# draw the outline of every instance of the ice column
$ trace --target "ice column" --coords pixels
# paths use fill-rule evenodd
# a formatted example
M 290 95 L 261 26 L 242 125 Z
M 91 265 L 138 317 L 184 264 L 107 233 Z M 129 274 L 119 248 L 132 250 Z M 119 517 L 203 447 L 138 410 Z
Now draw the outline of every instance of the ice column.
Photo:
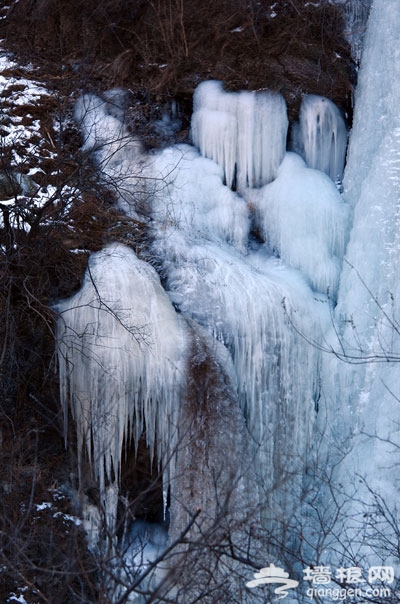
M 148 445 L 161 462 L 173 446 L 177 426 L 178 400 L 185 370 L 185 354 L 186 340 L 184 323 L 176 313 L 161 285 L 155 270 L 146 263 L 138 259 L 132 250 L 119 244 L 108 246 L 91 257 L 83 285 L 80 291 L 58 305 L 60 316 L 58 323 L 58 353 L 60 372 L 61 399 L 66 417 L 69 405 L 76 424 L 79 456 L 85 451 L 99 482 L 101 494 L 105 497 L 107 484 L 118 480 L 123 445 L 133 438 L 136 443 L 145 430 Z
M 346 528 L 336 527 L 336 533 L 350 540 L 342 542 L 342 550 L 350 543 L 352 548 L 357 547 L 359 563 L 362 550 L 372 558 L 374 564 L 381 560 L 390 565 L 391 541 L 396 538 L 398 518 L 398 491 L 400 476 L 397 460 L 400 445 L 398 420 L 400 395 L 399 378 L 400 220 L 400 118 L 398 107 L 400 72 L 400 53 L 398 45 L 400 13 L 398 0 L 374 0 L 371 10 L 356 95 L 355 115 L 344 182 L 344 195 L 354 206 L 354 221 L 341 278 L 335 318 L 335 331 L 329 344 L 344 361 L 331 354 L 324 357 L 323 377 L 326 417 L 320 414 L 321 430 L 329 426 L 324 435 L 330 462 L 335 468 L 336 488 L 341 487 L 346 495 L 339 520 Z M 334 450 L 342 461 L 338 465 Z M 325 502 L 333 497 L 329 492 Z M 399 563 L 396 555 L 393 563 Z
M 199 85 L 194 94 L 194 111 L 191 125 L 193 142 L 204 156 L 213 160 L 224 168 L 225 183 L 231 187 L 236 184 L 238 190 L 248 187 L 260 187 L 274 179 L 285 152 L 288 123 L 285 101 L 280 94 L 267 91 L 253 92 L 228 93 L 223 90 L 221 82 L 208 81 Z
M 301 153 L 309 166 L 327 173 L 335 181 L 342 179 L 346 153 L 347 139 L 347 131 L 344 120 L 338 107 L 329 99 L 315 95 L 307 95 L 303 100 L 300 110 L 300 121 L 299 126 L 294 136 L 296 149 Z

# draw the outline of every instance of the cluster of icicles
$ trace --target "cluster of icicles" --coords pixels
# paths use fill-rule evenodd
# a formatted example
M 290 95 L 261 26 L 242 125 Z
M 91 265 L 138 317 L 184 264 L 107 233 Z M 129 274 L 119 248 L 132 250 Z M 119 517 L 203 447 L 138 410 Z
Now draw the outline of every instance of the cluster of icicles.
M 87 454 L 97 476 L 105 507 L 118 482 L 123 448 L 143 433 L 169 481 L 174 472 L 173 453 L 180 437 L 180 415 L 183 404 L 190 405 L 186 392 L 193 334 L 202 338 L 210 351 L 217 345 L 226 351 L 220 364 L 244 414 L 254 447 L 256 472 L 264 489 L 289 471 L 296 474 L 295 449 L 300 461 L 308 445 L 320 388 L 316 374 L 319 353 L 298 332 L 310 334 L 317 341 L 329 320 L 329 295 L 334 298 L 347 236 L 349 211 L 332 179 L 341 178 L 346 148 L 346 129 L 339 111 L 327 98 L 305 97 L 292 144 L 300 153 L 285 152 L 288 123 L 284 100 L 276 93 L 226 93 L 218 82 L 205 82 L 195 91 L 192 136 L 195 146 L 179 144 L 147 155 L 112 108 L 119 102 L 115 93 L 112 101 L 89 94 L 78 100 L 76 115 L 84 136 L 84 148 L 94 153 L 104 179 L 117 188 L 119 207 L 151 224 L 152 242 L 149 253 L 163 274 L 163 285 L 155 269 L 123 244 L 112 244 L 92 256 L 81 291 L 59 303 L 58 339 L 61 393 L 66 418 L 70 407 L 77 426 L 79 455 Z M 116 500 L 112 498 L 107 513 L 115 519 Z M 255 230 L 260 234 L 257 242 L 251 235 Z
M 275 179 L 286 150 L 288 123 L 285 101 L 280 94 L 267 91 L 231 93 L 224 92 L 221 82 L 210 81 L 199 85 L 194 96 L 194 111 L 192 119 L 192 135 L 194 143 L 205 157 L 211 158 L 224 168 L 225 183 L 231 188 L 234 183 L 240 192 L 247 187 L 260 187 Z M 347 142 L 347 130 L 342 116 L 336 105 L 326 98 L 307 94 L 302 103 L 298 122 L 293 129 L 293 146 L 305 159 L 309 167 L 324 171 L 334 180 L 342 180 Z

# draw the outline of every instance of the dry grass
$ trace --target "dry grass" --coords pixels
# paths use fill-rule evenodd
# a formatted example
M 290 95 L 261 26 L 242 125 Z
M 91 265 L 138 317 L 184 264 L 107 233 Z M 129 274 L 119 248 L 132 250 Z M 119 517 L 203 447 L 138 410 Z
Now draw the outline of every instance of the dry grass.
M 221 79 L 232 89 L 256 89 L 266 87 L 282 91 L 288 103 L 290 117 L 295 117 L 302 94 L 311 92 L 328 96 L 343 109 L 347 108 L 352 85 L 349 49 L 343 35 L 343 18 L 340 5 L 310 3 L 306 6 L 302 0 L 284 0 L 252 2 L 241 0 L 154 0 L 147 2 L 136 0 L 106 0 L 102 2 L 75 0 L 40 0 L 33 5 L 27 0 L 21 0 L 8 15 L 7 42 L 22 53 L 27 49 L 29 54 L 46 61 L 48 70 L 54 74 L 55 65 L 62 66 L 74 80 L 84 72 L 94 86 L 101 80 L 102 85 L 124 85 L 134 90 L 138 88 L 150 91 L 155 99 L 181 98 L 189 100 L 195 86 L 204 79 Z

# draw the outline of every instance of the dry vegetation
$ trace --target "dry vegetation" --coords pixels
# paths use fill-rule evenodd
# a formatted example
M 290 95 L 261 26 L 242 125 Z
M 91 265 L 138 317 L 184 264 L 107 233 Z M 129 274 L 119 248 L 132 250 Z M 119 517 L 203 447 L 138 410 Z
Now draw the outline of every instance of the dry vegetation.
M 75 84 L 84 73 L 93 87 L 100 81 L 105 85 L 124 85 L 135 91 L 141 89 L 151 93 L 153 99 L 164 100 L 174 97 L 189 103 L 194 87 L 203 79 L 221 79 L 231 89 L 255 89 L 267 87 L 282 92 L 288 102 L 290 118 L 296 114 L 303 93 L 318 93 L 329 97 L 341 107 L 347 110 L 351 94 L 351 64 L 348 45 L 343 36 L 343 19 L 340 6 L 324 2 L 305 2 L 301 0 L 265 0 L 249 2 L 242 0 L 129 0 L 105 0 L 101 2 L 81 0 L 20 0 L 9 12 L 6 34 L 7 43 L 21 53 L 46 65 L 53 72 L 63 70 Z

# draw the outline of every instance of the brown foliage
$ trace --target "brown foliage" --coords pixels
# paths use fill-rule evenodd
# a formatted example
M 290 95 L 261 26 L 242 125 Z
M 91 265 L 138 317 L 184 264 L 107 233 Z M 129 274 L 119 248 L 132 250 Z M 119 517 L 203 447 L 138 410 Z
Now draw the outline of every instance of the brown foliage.
M 268 88 L 282 91 L 288 103 L 290 117 L 295 117 L 302 94 L 317 93 L 328 97 L 345 109 L 351 92 L 351 64 L 348 46 L 344 39 L 341 6 L 328 3 L 305 3 L 301 0 L 285 0 L 253 2 L 242 0 L 150 0 L 106 0 L 100 3 L 93 0 L 38 0 L 33 4 L 27 0 L 22 0 L 9 12 L 7 36 L 8 44 L 62 64 L 64 69 L 68 68 L 92 70 L 93 79 L 98 78 L 100 72 L 104 84 L 124 85 L 133 88 L 145 88 L 159 98 L 190 98 L 195 86 L 204 79 L 220 79 L 233 90 Z
M 22 589 L 26 603 L 35 602 L 68 604 L 89 602 L 95 600 L 95 566 L 87 550 L 83 530 L 74 524 L 68 499 L 63 492 L 53 487 L 54 473 L 68 470 L 67 456 L 58 437 L 52 439 L 49 424 L 46 430 L 33 416 L 23 431 L 13 431 L 10 425 L 2 430 L 3 438 L 1 446 L 3 474 L 0 484 L 0 602 L 7 602 L 13 592 L 18 597 Z

